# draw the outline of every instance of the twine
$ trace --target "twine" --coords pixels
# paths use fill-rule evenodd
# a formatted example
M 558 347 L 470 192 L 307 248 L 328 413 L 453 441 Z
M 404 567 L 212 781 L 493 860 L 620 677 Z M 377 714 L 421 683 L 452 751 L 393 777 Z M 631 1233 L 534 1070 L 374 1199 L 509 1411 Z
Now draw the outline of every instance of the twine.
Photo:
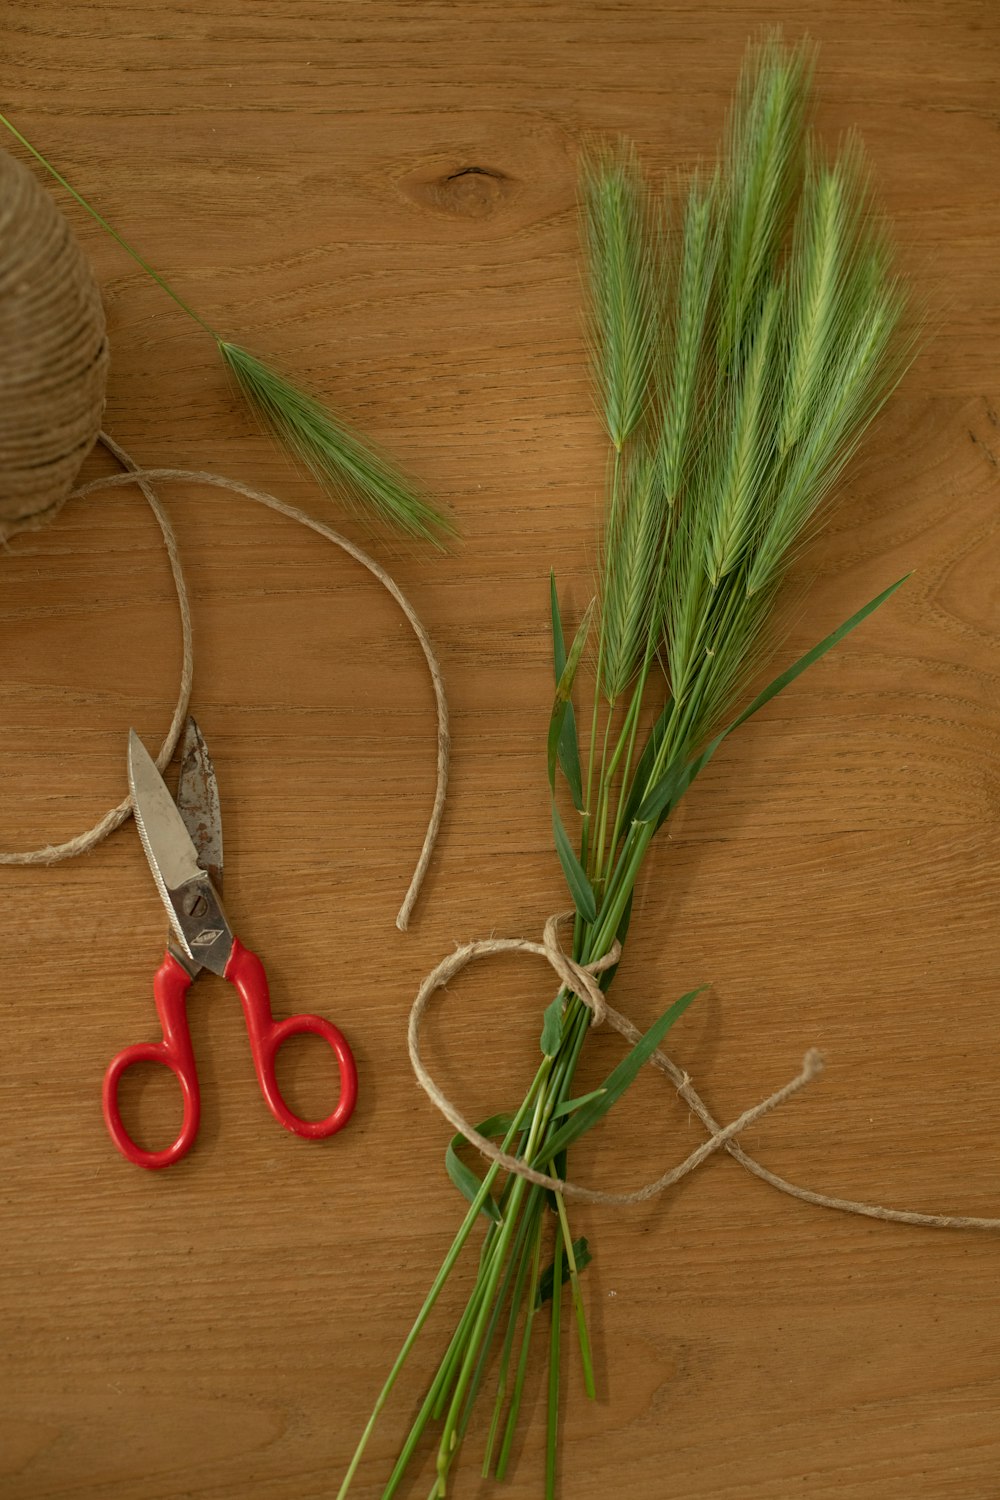
M 921 1213 L 835 1197 L 793 1184 L 764 1167 L 740 1147 L 734 1138 L 816 1078 L 823 1069 L 823 1058 L 814 1048 L 806 1053 L 801 1071 L 781 1088 L 724 1127 L 714 1118 L 688 1076 L 664 1051 L 657 1049 L 648 1060 L 674 1083 L 676 1091 L 703 1124 L 709 1138 L 681 1162 L 648 1184 L 630 1192 L 610 1192 L 589 1188 L 536 1170 L 523 1159 L 506 1153 L 477 1131 L 437 1085 L 422 1062 L 419 1047 L 421 1021 L 433 995 L 470 964 L 484 958 L 514 952 L 535 954 L 547 960 L 567 991 L 574 994 L 591 1010 L 591 1025 L 606 1023 L 634 1046 L 643 1034 L 627 1017 L 608 1004 L 596 977 L 617 962 L 622 951 L 617 941 L 602 959 L 580 966 L 560 947 L 558 925 L 576 915 L 572 911 L 547 919 L 541 944 L 522 939 L 486 939 L 460 946 L 425 977 L 413 1002 L 408 1025 L 408 1051 L 416 1078 L 442 1116 L 487 1159 L 531 1183 L 562 1194 L 566 1198 L 611 1205 L 637 1203 L 651 1199 L 677 1183 L 722 1148 L 743 1167 L 778 1190 L 809 1204 L 876 1219 L 934 1228 L 1000 1230 L 1000 1218 Z
M 63 506 L 82 463 L 97 439 L 103 409 L 108 361 L 104 314 L 95 280 L 66 220 L 29 170 L 7 152 L 0 150 L 0 543 L 18 531 L 42 526 Z
M 118 444 L 102 431 L 100 440 L 125 468 L 125 473 L 94 479 L 73 492 L 73 499 L 83 498 L 97 490 L 137 484 L 153 510 L 164 537 L 177 596 L 182 626 L 182 669 L 178 698 L 170 728 L 155 761 L 162 772 L 172 757 L 187 712 L 193 673 L 193 648 L 188 593 L 174 533 L 151 484 L 155 482 L 187 482 L 221 488 L 261 504 L 296 521 L 329 540 L 366 568 L 393 597 L 408 621 L 424 653 L 434 690 L 437 719 L 436 787 L 432 810 L 417 863 L 395 924 L 405 932 L 427 870 L 441 824 L 447 788 L 450 745 L 447 704 L 440 667 L 430 639 L 412 605 L 386 570 L 362 548 L 305 512 L 269 494 L 218 474 L 172 468 L 139 468 Z M 92 849 L 128 817 L 132 809 L 130 796 L 107 813 L 92 827 L 64 843 L 22 852 L 0 852 L 1 865 L 52 864 Z

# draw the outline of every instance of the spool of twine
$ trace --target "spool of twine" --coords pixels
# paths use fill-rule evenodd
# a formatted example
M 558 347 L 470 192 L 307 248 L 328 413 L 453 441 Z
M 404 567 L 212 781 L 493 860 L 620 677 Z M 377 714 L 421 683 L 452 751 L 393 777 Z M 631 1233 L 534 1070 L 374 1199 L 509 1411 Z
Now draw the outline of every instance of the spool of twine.
M 8 153 L 0 149 L 0 543 L 19 531 L 40 526 L 53 517 L 68 497 L 83 461 L 98 437 L 103 410 L 108 360 L 105 320 L 96 282 L 67 221 L 30 171 Z

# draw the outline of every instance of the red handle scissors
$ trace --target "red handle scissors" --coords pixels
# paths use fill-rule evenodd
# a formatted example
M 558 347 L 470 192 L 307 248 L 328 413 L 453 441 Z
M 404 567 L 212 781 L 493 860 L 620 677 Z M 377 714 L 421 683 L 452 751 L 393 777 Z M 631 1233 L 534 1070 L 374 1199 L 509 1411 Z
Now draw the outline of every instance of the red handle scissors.
M 114 1144 L 126 1159 L 148 1169 L 162 1168 L 183 1157 L 193 1144 L 201 1118 L 199 1085 L 186 1014 L 186 996 L 191 983 L 203 968 L 222 976 L 236 988 L 244 1013 L 257 1076 L 267 1107 L 282 1126 L 300 1136 L 317 1140 L 333 1135 L 347 1123 L 356 1105 L 357 1075 L 353 1053 L 339 1029 L 318 1015 L 300 1014 L 276 1021 L 272 1015 L 266 974 L 260 959 L 240 943 L 230 928 L 221 904 L 222 840 L 217 783 L 205 743 L 193 718 L 188 719 L 184 738 L 181 770 L 176 804 L 152 759 L 133 730 L 129 735 L 128 770 L 136 822 L 153 876 L 171 922 L 167 951 L 154 980 L 154 997 L 164 1040 L 127 1047 L 113 1058 L 104 1078 L 102 1111 Z M 161 1151 L 144 1151 L 129 1136 L 120 1117 L 117 1094 L 122 1073 L 136 1062 L 154 1062 L 168 1067 L 178 1079 L 183 1103 L 182 1127 L 174 1143 Z M 280 1094 L 275 1071 L 276 1054 L 287 1037 L 312 1033 L 326 1040 L 337 1059 L 341 1092 L 334 1112 L 316 1122 L 294 1115 Z

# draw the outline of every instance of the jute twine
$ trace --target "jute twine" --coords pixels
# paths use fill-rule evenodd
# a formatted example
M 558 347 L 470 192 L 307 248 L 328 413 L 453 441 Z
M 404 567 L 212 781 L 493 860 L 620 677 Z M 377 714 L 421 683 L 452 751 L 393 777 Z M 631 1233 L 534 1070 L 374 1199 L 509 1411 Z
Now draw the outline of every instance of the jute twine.
M 619 960 L 621 949 L 617 943 L 602 959 L 580 966 L 561 948 L 558 925 L 573 918 L 573 911 L 547 919 L 541 944 L 521 939 L 487 939 L 460 946 L 424 978 L 413 1004 L 408 1025 L 408 1052 L 418 1081 L 442 1116 L 486 1158 L 525 1180 L 573 1199 L 609 1205 L 633 1204 L 649 1200 L 677 1183 L 720 1149 L 727 1151 L 744 1168 L 778 1190 L 800 1200 L 822 1207 L 876 1219 L 932 1228 L 1000 1230 L 1000 1218 L 924 1213 L 835 1197 L 796 1185 L 770 1171 L 746 1152 L 734 1138 L 816 1078 L 823 1069 L 823 1058 L 814 1048 L 806 1053 L 800 1073 L 783 1086 L 724 1127 L 715 1119 L 688 1076 L 662 1049 L 654 1052 L 649 1062 L 668 1077 L 681 1097 L 704 1126 L 708 1139 L 683 1160 L 637 1190 L 618 1192 L 593 1189 L 538 1171 L 522 1158 L 510 1155 L 477 1131 L 434 1081 L 420 1057 L 420 1026 L 432 996 L 474 961 L 509 953 L 529 953 L 546 959 L 567 993 L 576 995 L 591 1010 L 592 1025 L 607 1024 L 634 1046 L 643 1034 L 626 1016 L 609 1005 L 596 979 Z
M 446 798 L 450 745 L 448 709 L 440 667 L 433 646 L 413 606 L 386 570 L 362 548 L 305 512 L 272 495 L 217 474 L 173 468 L 140 469 L 119 445 L 103 431 L 99 440 L 122 464 L 126 472 L 94 479 L 72 493 L 77 500 L 100 490 L 137 484 L 152 509 L 164 538 L 178 601 L 182 631 L 182 668 L 178 696 L 170 727 L 155 761 L 162 772 L 172 757 L 188 710 L 193 676 L 193 647 L 189 599 L 175 534 L 152 485 L 157 483 L 177 482 L 221 488 L 270 508 L 305 526 L 331 542 L 368 570 L 395 600 L 410 625 L 424 655 L 433 685 L 437 718 L 436 788 L 430 818 L 414 872 L 395 923 L 400 930 L 406 930 L 427 870 L 440 827 Z M 131 814 L 131 799 L 127 797 L 84 832 L 60 844 L 47 844 L 29 851 L 0 852 L 0 865 L 49 865 L 91 850 Z
M 96 282 L 65 218 L 29 170 L 8 153 L 0 149 L 0 543 L 17 532 L 45 524 L 65 502 L 82 463 L 97 439 L 104 403 L 108 356 L 104 315 Z

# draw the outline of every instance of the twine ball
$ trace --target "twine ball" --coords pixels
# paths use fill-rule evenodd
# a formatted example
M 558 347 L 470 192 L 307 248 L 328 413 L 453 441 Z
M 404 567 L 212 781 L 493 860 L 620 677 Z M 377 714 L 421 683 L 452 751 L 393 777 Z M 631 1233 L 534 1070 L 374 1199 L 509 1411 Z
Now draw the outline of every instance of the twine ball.
M 83 461 L 99 435 L 109 359 L 105 323 L 98 287 L 68 223 L 33 174 L 10 154 L 0 149 L 0 543 L 19 531 L 45 524 L 66 501 Z

